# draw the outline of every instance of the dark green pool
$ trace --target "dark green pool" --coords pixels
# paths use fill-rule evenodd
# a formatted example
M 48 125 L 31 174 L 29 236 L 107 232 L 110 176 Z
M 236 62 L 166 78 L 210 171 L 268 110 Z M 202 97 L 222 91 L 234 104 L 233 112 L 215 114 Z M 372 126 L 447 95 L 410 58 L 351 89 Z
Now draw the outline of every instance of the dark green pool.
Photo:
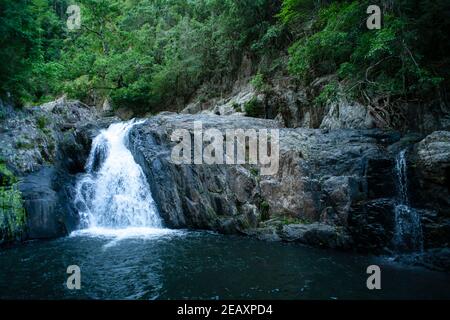
M 148 235 L 124 236 L 82 234 L 50 241 L 35 241 L 11 248 L 0 249 L 0 298 L 39 299 L 67 299 L 78 298 L 101 299 L 255 299 L 367 299 L 450 298 L 450 275 L 419 268 L 399 265 L 386 258 L 361 256 L 353 254 L 310 248 L 295 244 L 263 242 L 243 237 L 225 236 L 204 232 L 177 232 Z M 366 288 L 366 267 L 372 264 L 380 265 L 382 271 L 381 290 L 371 291 Z M 69 265 L 78 265 L 81 269 L 81 290 L 70 291 L 66 286 L 66 270 Z

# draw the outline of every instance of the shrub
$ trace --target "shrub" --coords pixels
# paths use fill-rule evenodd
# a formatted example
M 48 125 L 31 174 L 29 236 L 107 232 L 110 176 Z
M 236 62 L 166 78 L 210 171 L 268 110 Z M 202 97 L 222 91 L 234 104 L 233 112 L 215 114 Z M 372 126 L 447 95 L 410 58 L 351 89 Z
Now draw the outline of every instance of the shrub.
M 238 112 L 242 111 L 241 108 L 240 104 L 238 104 L 238 103 L 234 101 L 232 104 L 233 109 Z
M 41 115 L 43 116 L 39 116 L 36 121 L 37 125 L 39 129 L 44 130 L 48 124 L 48 120 L 45 116 Z
M 267 221 L 270 217 L 269 211 L 270 207 L 267 201 L 262 201 L 260 205 L 261 216 L 261 220 L 263 221 Z
M 258 73 L 252 78 L 251 83 L 256 90 L 260 92 L 262 92 L 266 91 L 268 86 L 265 81 L 264 78 L 264 76 L 260 73 Z
M 22 195 L 17 186 L 17 179 L 4 163 L 0 161 L 0 243 L 12 240 L 19 238 L 24 230 L 26 218 L 23 202 Z
M 263 117 L 265 116 L 265 112 L 264 107 L 262 102 L 260 101 L 255 97 L 254 96 L 251 100 L 247 101 L 244 105 L 244 110 L 247 116 L 254 117 Z
M 442 56 L 442 52 L 447 52 L 446 48 L 448 41 L 434 41 L 432 37 L 424 36 L 431 24 L 438 30 L 442 30 L 439 24 L 430 21 L 442 16 L 442 8 L 449 6 L 441 2 L 433 7 L 428 6 L 416 7 L 413 1 L 403 1 L 397 4 L 391 9 L 386 9 L 383 16 L 383 27 L 379 30 L 368 30 L 365 26 L 365 9 L 370 2 L 365 1 L 334 1 L 329 4 L 322 4 L 311 16 L 311 26 L 307 32 L 303 32 L 289 48 L 289 57 L 288 72 L 306 84 L 320 76 L 337 73 L 346 95 L 353 95 L 356 99 L 363 100 L 385 96 L 409 98 L 428 97 L 445 81 L 445 68 L 439 69 L 435 65 L 445 66 L 448 59 Z M 284 0 L 281 15 L 283 23 L 306 19 L 297 15 L 294 9 L 310 2 L 302 0 Z M 316 103 L 323 103 L 333 95 L 333 85 L 328 85 L 317 99 Z M 442 31 L 439 35 L 443 40 L 447 37 Z M 442 48 L 437 51 L 429 47 Z
M 19 140 L 18 142 L 17 140 L 16 147 L 19 149 L 25 149 L 23 150 L 30 149 L 31 149 L 35 146 L 30 142 L 28 142 L 23 140 Z
M 20 237 L 25 227 L 26 217 L 22 196 L 16 185 L 8 187 L 0 187 L 0 243 L 5 241 L 14 240 Z
M 314 103 L 317 105 L 325 105 L 332 102 L 337 101 L 339 94 L 339 86 L 337 82 L 332 82 L 324 86 L 320 94 L 314 99 Z

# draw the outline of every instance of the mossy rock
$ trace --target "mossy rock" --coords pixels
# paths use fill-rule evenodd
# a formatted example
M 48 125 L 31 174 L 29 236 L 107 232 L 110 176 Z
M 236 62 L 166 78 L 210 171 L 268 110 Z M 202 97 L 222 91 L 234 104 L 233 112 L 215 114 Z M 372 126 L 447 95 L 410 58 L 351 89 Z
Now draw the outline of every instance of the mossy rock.
M 24 140 L 20 140 L 16 143 L 16 147 L 19 149 L 27 150 L 32 149 L 34 148 L 34 144 L 30 142 Z
M 244 110 L 247 116 L 260 118 L 264 118 L 265 114 L 264 106 L 262 102 L 260 101 L 255 97 L 248 101 L 244 104 Z
M 8 242 L 21 239 L 25 229 L 26 219 L 25 208 L 24 210 L 22 195 L 17 186 L 17 179 L 11 171 L 7 167 L 5 163 L 0 162 L 0 243 Z
M 309 224 L 314 223 L 306 218 L 301 218 L 288 216 L 284 216 L 280 218 L 280 222 L 284 225 L 295 224 Z
M 270 217 L 270 212 L 269 214 L 270 207 L 269 203 L 265 201 L 263 201 L 260 203 L 261 221 L 267 221 Z
M 25 230 L 26 222 L 26 214 L 24 209 L 22 196 L 16 185 L 8 187 L 0 187 L 0 243 L 8 242 L 21 239 Z
M 0 187 L 10 186 L 14 184 L 17 180 L 13 173 L 10 171 L 4 163 L 0 162 Z

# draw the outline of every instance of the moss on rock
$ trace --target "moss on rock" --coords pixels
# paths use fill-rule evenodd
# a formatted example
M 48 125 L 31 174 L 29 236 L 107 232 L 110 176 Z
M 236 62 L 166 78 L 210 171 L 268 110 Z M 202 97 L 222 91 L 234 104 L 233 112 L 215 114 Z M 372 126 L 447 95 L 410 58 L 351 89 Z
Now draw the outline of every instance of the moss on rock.
M 26 215 L 23 203 L 22 195 L 17 186 L 17 179 L 7 167 L 5 164 L 0 162 L 0 244 L 3 243 L 21 239 L 25 229 L 26 221 Z

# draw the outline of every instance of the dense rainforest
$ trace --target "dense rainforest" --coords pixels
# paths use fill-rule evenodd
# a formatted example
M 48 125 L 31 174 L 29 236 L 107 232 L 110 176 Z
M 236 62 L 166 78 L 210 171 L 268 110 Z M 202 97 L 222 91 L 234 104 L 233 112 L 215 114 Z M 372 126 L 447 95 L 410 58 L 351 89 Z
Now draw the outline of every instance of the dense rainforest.
M 179 110 L 195 96 L 199 101 L 223 94 L 230 89 L 230 80 L 236 77 L 244 57 L 252 60 L 254 78 L 252 82 L 257 89 L 263 92 L 274 73 L 289 76 L 301 85 L 306 85 L 323 76 L 333 75 L 323 88 L 310 97 L 313 104 L 319 105 L 343 95 L 366 104 L 376 104 L 412 101 L 423 101 L 431 97 L 444 99 L 448 85 L 450 39 L 448 34 L 450 19 L 450 2 L 445 0 L 430 1 L 420 0 L 345 1 L 319 0 L 82 0 L 75 2 L 64 0 L 0 0 L 0 60 L 0 96 L 12 98 L 18 106 L 44 103 L 64 94 L 92 105 L 102 104 L 105 99 L 115 108 L 120 106 L 141 114 L 163 110 Z M 377 3 L 382 9 L 382 28 L 370 31 L 366 26 L 367 7 Z M 67 21 L 73 12 L 66 11 L 70 4 L 79 5 L 81 22 L 79 28 L 68 29 Z M 258 116 L 259 112 L 249 106 L 248 114 Z M 201 94 L 195 94 L 202 87 Z

